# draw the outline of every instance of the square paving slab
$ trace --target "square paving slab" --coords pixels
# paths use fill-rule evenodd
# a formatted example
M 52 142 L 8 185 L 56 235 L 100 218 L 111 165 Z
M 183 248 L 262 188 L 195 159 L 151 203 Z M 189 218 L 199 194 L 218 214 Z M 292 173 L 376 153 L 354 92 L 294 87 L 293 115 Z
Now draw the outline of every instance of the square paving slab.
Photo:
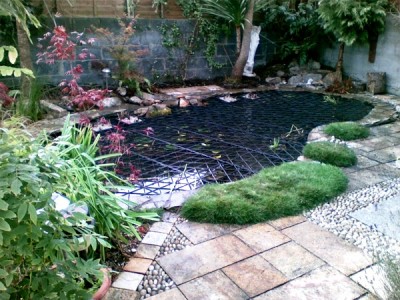
M 361 296 L 366 293 L 366 291 L 340 272 L 328 266 L 324 266 L 310 273 L 296 279 L 280 287 L 254 298 L 254 300 L 340 300 L 352 300 Z
M 241 239 L 254 250 L 259 253 L 277 246 L 289 241 L 288 237 L 282 234 L 269 224 L 265 223 L 261 223 L 259 224 L 253 225 L 243 229 L 234 232 L 233 234 Z
M 187 299 L 192 300 L 217 299 L 220 300 L 233 300 L 248 299 L 248 296 L 225 275 L 222 271 L 218 270 L 218 271 L 211 273 L 183 284 L 179 288 L 186 297 Z
M 238 238 L 232 235 L 226 235 L 185 249 L 178 252 L 172 253 L 160 258 L 157 261 L 168 275 L 173 279 L 176 284 L 180 284 L 201 276 L 251 256 L 256 253 Z
M 400 241 L 400 195 L 396 195 L 396 196 L 380 202 L 376 204 L 371 204 L 366 207 L 351 213 L 350 215 L 365 224 L 369 226 L 374 227 L 379 231 L 399 241 Z
M 201 223 L 189 222 L 185 222 L 177 225 L 178 230 L 182 232 L 193 244 L 197 244 L 229 233 L 233 231 L 241 228 L 241 226 L 235 225 L 220 225 Z
M 167 291 L 151 297 L 147 298 L 149 300 L 187 300 L 178 288 L 174 288 L 172 289 Z
M 346 242 L 335 235 L 309 222 L 305 222 L 281 231 L 291 238 L 297 243 L 315 255 L 340 271 L 346 275 L 350 275 L 372 264 L 372 259 L 364 254 L 362 250 Z
M 223 269 L 224 273 L 238 285 L 243 290 L 250 296 L 253 297 L 284 283 L 288 280 L 285 276 L 259 255 L 257 255 L 234 264 Z
M 293 242 L 290 242 L 265 252 L 260 255 L 268 261 L 277 269 L 283 273 L 287 278 L 292 279 L 303 275 L 325 264 L 322 260 L 318 258 L 302 247 Z
M 280 230 L 284 229 L 303 222 L 306 221 L 306 218 L 302 216 L 294 216 L 290 217 L 286 217 L 278 219 L 271 221 L 268 222 L 268 224 L 272 225 L 275 229 Z

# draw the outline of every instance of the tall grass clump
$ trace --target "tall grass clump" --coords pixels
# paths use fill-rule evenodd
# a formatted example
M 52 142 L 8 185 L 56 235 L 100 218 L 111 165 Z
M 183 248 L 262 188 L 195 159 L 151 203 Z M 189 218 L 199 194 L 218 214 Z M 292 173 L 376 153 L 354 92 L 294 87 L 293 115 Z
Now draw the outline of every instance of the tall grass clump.
M 308 158 L 324 163 L 340 167 L 349 167 L 354 165 L 357 163 L 357 159 L 356 155 L 354 151 L 345 146 L 339 144 L 328 142 L 314 142 L 306 145 L 303 149 L 303 155 Z
M 354 122 L 334 122 L 336 123 L 332 123 L 328 124 L 324 130 L 325 133 L 329 135 L 333 136 L 339 139 L 347 141 L 366 138 L 368 137 L 370 132 L 369 128 Z
M 307 162 L 297 162 L 293 163 L 286 163 L 276 167 L 264 169 L 257 174 L 231 184 L 214 184 L 205 186 L 185 203 L 181 211 L 182 216 L 192 221 L 211 223 L 246 224 L 256 223 L 288 216 L 299 214 L 329 200 L 345 191 L 347 187 L 347 178 L 339 168 L 333 166 Z

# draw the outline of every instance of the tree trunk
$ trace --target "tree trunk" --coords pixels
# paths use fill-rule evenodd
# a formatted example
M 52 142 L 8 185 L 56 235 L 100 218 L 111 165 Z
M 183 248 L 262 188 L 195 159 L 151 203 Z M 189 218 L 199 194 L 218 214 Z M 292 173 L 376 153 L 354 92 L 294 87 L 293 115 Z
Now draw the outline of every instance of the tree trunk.
M 368 60 L 370 63 L 374 63 L 375 62 L 378 39 L 378 36 L 380 36 L 376 33 L 370 33 L 369 36 L 369 53 Z
M 31 57 L 30 48 L 30 41 L 28 36 L 25 30 L 24 30 L 19 22 L 16 23 L 17 31 L 18 51 L 19 55 L 20 63 L 21 68 L 25 68 L 33 70 L 33 65 Z M 21 80 L 21 85 L 20 89 L 22 98 L 18 101 L 22 101 L 21 105 L 23 105 L 27 102 L 29 97 L 31 84 L 30 83 L 30 78 L 23 74 L 22 73 Z
M 343 61 L 345 44 L 343 41 L 339 46 L 338 60 L 336 66 L 336 79 L 340 82 L 342 82 L 343 78 L 342 72 L 343 70 Z
M 249 53 L 251 38 L 251 34 L 253 18 L 255 0 L 249 0 L 248 7 L 245 17 L 245 22 L 242 40 L 240 53 L 236 61 L 232 71 L 231 77 L 236 81 L 240 81 L 242 77 L 243 71 L 247 61 Z
M 241 41 L 242 37 L 241 36 L 241 28 L 240 26 L 236 26 L 235 31 L 236 29 L 236 59 L 239 56 L 241 47 Z

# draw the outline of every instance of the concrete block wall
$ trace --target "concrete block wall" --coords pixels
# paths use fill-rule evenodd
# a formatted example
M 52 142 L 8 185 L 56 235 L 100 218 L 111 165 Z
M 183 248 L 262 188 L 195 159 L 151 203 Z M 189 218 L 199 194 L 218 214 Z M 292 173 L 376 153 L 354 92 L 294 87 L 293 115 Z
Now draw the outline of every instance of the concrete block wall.
M 182 46 L 167 48 L 162 45 L 164 36 L 160 33 L 160 26 L 178 26 L 181 33 L 179 45 L 184 45 L 194 28 L 194 22 L 190 20 L 138 19 L 136 25 L 136 32 L 129 45 L 130 49 L 143 50 L 147 53 L 136 58 L 136 70 L 153 82 L 160 82 L 171 81 L 175 79 L 211 79 L 222 76 L 229 76 L 235 59 L 235 39 L 234 34 L 228 37 L 222 35 L 217 45 L 217 54 L 214 60 L 225 65 L 222 69 L 213 69 L 209 67 L 201 44 L 193 55 L 187 56 Z M 76 60 L 73 64 L 81 64 L 85 71 L 81 78 L 81 84 L 101 84 L 103 80 L 101 69 L 105 67 L 116 68 L 116 63 L 110 56 L 107 50 L 107 45 L 97 42 L 95 46 L 90 47 L 90 51 L 96 56 L 96 60 Z M 111 28 L 118 31 L 119 26 L 116 18 L 59 18 L 57 23 L 66 27 L 69 32 L 76 30 L 80 32 L 93 26 Z M 65 73 L 68 69 L 68 63 L 60 61 L 52 65 L 39 64 L 35 66 L 37 76 L 41 81 L 56 84 L 65 78 Z M 261 38 L 260 44 L 256 56 L 256 65 L 265 65 L 267 52 L 265 39 Z M 32 56 L 38 51 L 34 46 Z
M 386 22 L 386 28 L 384 33 L 379 36 L 378 44 L 377 48 L 376 59 L 374 63 L 368 63 L 368 56 L 369 48 L 368 44 L 360 45 L 355 45 L 351 47 L 345 47 L 344 56 L 344 70 L 345 74 L 351 76 L 352 78 L 366 82 L 368 72 L 386 72 L 386 89 L 388 93 L 400 95 L 400 17 L 388 16 Z M 321 60 L 322 64 L 333 67 L 336 65 L 338 53 L 338 44 L 331 48 L 326 48 L 322 51 Z

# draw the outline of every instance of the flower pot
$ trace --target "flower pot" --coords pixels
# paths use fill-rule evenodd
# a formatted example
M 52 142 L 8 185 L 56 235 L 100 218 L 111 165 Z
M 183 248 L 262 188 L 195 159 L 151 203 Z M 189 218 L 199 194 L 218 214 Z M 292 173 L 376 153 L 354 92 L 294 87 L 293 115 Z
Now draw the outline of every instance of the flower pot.
M 94 295 L 93 294 L 92 300 L 101 300 L 106 294 L 111 285 L 111 277 L 107 268 L 102 268 L 101 270 L 103 273 L 103 281 L 101 286 Z

